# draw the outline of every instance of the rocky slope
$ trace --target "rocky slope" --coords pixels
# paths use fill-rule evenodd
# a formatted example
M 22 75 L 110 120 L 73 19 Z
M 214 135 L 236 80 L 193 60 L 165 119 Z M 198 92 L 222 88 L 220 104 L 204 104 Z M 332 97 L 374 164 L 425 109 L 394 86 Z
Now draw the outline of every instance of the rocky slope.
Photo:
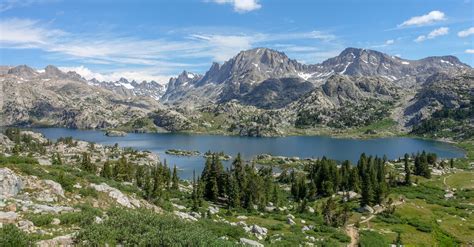
M 256 48 L 247 51 L 243 51 L 221 65 L 215 62 L 203 77 L 198 76 L 188 79 L 184 73 L 179 78 L 170 80 L 170 86 L 174 85 L 176 81 L 185 81 L 186 87 L 169 90 L 164 95 L 163 100 L 172 103 L 185 104 L 189 101 L 194 101 L 196 97 L 202 99 L 194 103 L 225 102 L 234 99 L 247 103 L 253 96 L 254 90 L 259 90 L 258 86 L 265 82 L 268 86 L 268 79 L 275 79 L 298 80 L 302 83 L 311 83 L 316 87 L 324 84 L 327 79 L 333 75 L 364 76 L 374 76 L 383 77 L 387 80 L 401 86 L 421 84 L 431 75 L 438 72 L 453 74 L 461 73 L 471 68 L 467 65 L 462 63 L 454 56 L 430 57 L 418 60 L 409 60 L 403 59 L 372 50 L 351 48 L 347 48 L 336 57 L 328 59 L 320 64 L 308 65 L 302 64 L 287 57 L 284 53 L 265 48 Z M 259 99 L 254 97 L 251 103 L 253 105 L 269 105 L 265 103 L 260 104 L 255 102 Z M 288 100 L 293 101 L 293 96 L 289 96 Z M 281 107 L 277 103 L 276 107 Z
M 165 92 L 162 86 L 154 82 L 130 82 L 123 78 L 116 82 L 87 81 L 74 72 L 64 73 L 50 65 L 41 73 L 26 66 L 0 67 L 0 79 L 2 83 L 2 125 L 48 125 L 78 128 L 116 128 L 126 131 L 182 131 L 219 133 L 258 136 L 269 136 L 299 133 L 306 134 L 307 130 L 328 129 L 332 131 L 358 129 L 376 124 L 381 121 L 398 123 L 393 132 L 407 132 L 424 120 L 431 118 L 433 113 L 445 107 L 455 109 L 470 104 L 473 87 L 472 68 L 452 56 L 430 57 L 418 60 L 408 60 L 367 49 L 347 48 L 338 55 L 319 64 L 305 65 L 287 57 L 284 53 L 265 48 L 255 48 L 240 53 L 221 65 L 216 63 L 203 75 L 183 71 L 179 76 L 170 79 Z
M 30 126 L 34 125 L 61 126 L 73 128 L 108 128 L 124 124 L 136 118 L 142 117 L 158 106 L 157 102 L 148 97 L 141 97 L 130 95 L 126 96 L 103 88 L 90 85 L 87 81 L 74 72 L 65 73 L 52 66 L 46 67 L 45 72 L 40 73 L 26 66 L 18 66 L 9 69 L 7 73 L 0 75 L 0 79 L 2 90 L 2 99 L 0 103 L 1 113 L 1 126 L 14 125 Z

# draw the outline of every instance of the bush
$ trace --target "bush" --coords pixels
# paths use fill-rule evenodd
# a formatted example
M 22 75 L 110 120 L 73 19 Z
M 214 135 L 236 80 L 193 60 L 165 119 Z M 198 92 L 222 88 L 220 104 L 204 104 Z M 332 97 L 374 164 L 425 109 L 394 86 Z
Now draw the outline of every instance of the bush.
M 101 246 L 107 244 L 114 245 L 120 244 L 128 246 L 232 246 L 232 243 L 219 239 L 220 236 L 208 229 L 209 225 L 190 222 L 184 222 L 173 217 L 154 213 L 150 211 L 142 209 L 136 210 L 130 210 L 115 208 L 108 211 L 108 217 L 102 224 L 93 224 L 85 225 L 76 237 L 76 241 L 81 242 L 85 241 L 86 245 L 96 245 Z
M 331 238 L 332 238 L 344 243 L 349 243 L 351 240 L 351 238 L 345 234 L 340 232 L 337 232 L 333 234 L 332 233 Z
M 12 224 L 8 224 L 0 228 L 0 246 L 5 247 L 15 247 L 32 246 L 33 244 L 33 238 L 31 237 L 27 234 L 16 227 L 16 226 Z
M 380 234 L 376 232 L 372 231 L 365 230 L 360 232 L 360 237 L 359 246 L 364 247 L 384 246 L 388 246 L 390 243 Z
M 432 225 L 429 223 L 423 222 L 415 218 L 410 218 L 412 219 L 407 219 L 407 223 L 412 226 L 413 226 L 418 230 L 424 232 L 430 233 L 432 230 Z
M 29 215 L 27 218 L 31 221 L 32 221 L 35 226 L 39 227 L 49 225 L 52 221 L 54 217 L 54 215 L 50 214 L 42 214 L 38 215 Z
M 98 216 L 102 216 L 102 212 L 98 209 L 91 207 L 93 206 L 87 205 L 81 205 L 80 207 L 79 205 L 80 212 L 71 212 L 62 214 L 57 217 L 60 219 L 62 225 L 73 225 L 73 224 L 81 226 L 86 226 L 94 223 L 95 217 Z
M 98 196 L 98 192 L 95 189 L 88 187 L 84 188 L 82 188 L 79 190 L 79 194 L 83 197 L 87 197 L 89 196 L 95 198 L 99 197 Z

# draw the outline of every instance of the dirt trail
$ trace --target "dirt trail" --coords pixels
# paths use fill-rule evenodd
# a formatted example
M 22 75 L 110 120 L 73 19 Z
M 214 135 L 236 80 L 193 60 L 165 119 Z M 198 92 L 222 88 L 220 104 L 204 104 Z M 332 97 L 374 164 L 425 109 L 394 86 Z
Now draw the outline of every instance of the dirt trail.
M 350 236 L 351 240 L 350 244 L 346 245 L 349 247 L 356 247 L 358 246 L 359 238 L 359 233 L 357 228 L 355 228 L 353 224 L 346 226 L 346 234 Z

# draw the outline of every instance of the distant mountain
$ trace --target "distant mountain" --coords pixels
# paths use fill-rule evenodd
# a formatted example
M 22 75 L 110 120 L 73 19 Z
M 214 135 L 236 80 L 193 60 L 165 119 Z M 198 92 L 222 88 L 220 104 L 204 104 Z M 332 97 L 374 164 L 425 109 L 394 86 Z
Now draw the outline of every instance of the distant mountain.
M 47 66 L 43 72 L 39 72 L 25 65 L 8 68 L 8 72 L 0 75 L 0 80 L 2 84 L 2 98 L 0 102 L 1 114 L 1 126 L 17 125 L 24 126 L 63 126 L 73 128 L 109 128 L 123 125 L 135 120 L 146 116 L 149 111 L 159 108 L 158 103 L 149 97 L 126 96 L 104 88 L 95 86 L 74 72 L 65 73 L 53 66 Z
M 471 108 L 474 91 L 474 70 L 453 56 L 428 57 L 420 60 L 408 60 L 367 49 L 347 48 L 337 56 L 318 64 L 306 65 L 291 59 L 281 52 L 265 48 L 256 48 L 241 52 L 221 65 L 216 63 L 203 75 L 184 71 L 176 77 L 171 78 L 166 86 L 153 81 L 135 82 L 122 78 L 117 81 L 108 82 L 84 79 L 75 72 L 63 72 L 52 65 L 38 71 L 24 65 L 14 67 L 0 66 L 0 80 L 2 84 L 1 125 L 21 125 L 28 126 L 41 125 L 64 126 L 74 128 L 118 128 L 137 131 L 157 130 L 226 133 L 250 136 L 271 136 L 298 133 L 304 129 L 316 129 L 327 128 L 337 130 L 366 127 L 383 120 L 394 124 L 397 131 L 408 132 L 411 128 L 425 134 L 434 125 L 429 120 L 434 116 L 446 126 L 458 125 L 456 139 L 471 136 L 466 130 L 472 128 Z M 448 136 L 450 128 L 443 128 L 444 136 Z M 451 114 L 458 120 L 450 122 Z
M 214 63 L 204 76 L 197 76 L 190 79 L 183 73 L 177 78 L 171 79 L 167 90 L 162 99 L 166 102 L 177 104 L 190 104 L 189 100 L 199 99 L 195 104 L 206 104 L 210 102 L 227 102 L 234 99 L 254 105 L 269 105 L 257 103 L 258 98 L 251 99 L 256 87 L 269 79 L 296 78 L 301 82 L 310 82 L 316 87 L 321 86 L 331 75 L 366 76 L 376 76 L 383 77 L 390 81 L 394 81 L 398 85 L 408 85 L 412 86 L 423 82 L 434 73 L 456 74 L 471 69 L 468 65 L 461 63 L 455 56 L 430 57 L 418 60 L 408 60 L 389 55 L 376 51 L 364 49 L 348 48 L 342 51 L 340 55 L 329 59 L 319 64 L 309 65 L 302 64 L 287 57 L 284 53 L 265 48 L 257 48 L 243 51 L 221 65 Z M 185 86 L 175 86 L 179 84 Z
M 121 78 L 117 81 L 99 81 L 94 78 L 94 79 L 88 81 L 89 84 L 92 85 L 104 88 L 125 96 L 141 96 L 150 97 L 156 100 L 159 100 L 165 92 L 165 86 L 162 85 L 154 81 L 147 81 L 137 82 L 133 79 L 131 82 L 124 78 Z

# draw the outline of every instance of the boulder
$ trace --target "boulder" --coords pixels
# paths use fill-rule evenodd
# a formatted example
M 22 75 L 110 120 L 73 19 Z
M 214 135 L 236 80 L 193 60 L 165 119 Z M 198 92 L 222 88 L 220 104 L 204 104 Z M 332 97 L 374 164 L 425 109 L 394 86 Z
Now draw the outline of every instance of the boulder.
M 18 218 L 18 217 L 17 213 L 13 212 L 4 212 L 0 211 L 0 223 L 14 223 Z
M 52 239 L 47 240 L 43 240 L 36 243 L 36 246 L 39 247 L 47 247 L 66 246 L 73 246 L 74 244 L 74 235 L 72 234 L 68 234 L 70 235 L 59 236 Z
M 444 196 L 445 199 L 450 199 L 454 197 L 454 193 L 450 191 L 451 192 L 446 193 Z
M 19 229 L 24 231 L 30 233 L 34 232 L 36 228 L 35 229 L 34 223 L 28 220 L 22 220 L 17 223 L 17 226 Z
M 60 219 L 56 218 L 53 218 L 51 222 L 52 225 L 59 225 L 61 223 Z
M 365 206 L 358 209 L 359 212 L 362 213 L 368 213 L 372 214 L 374 213 L 374 209 L 371 207 L 367 205 L 365 205 Z
M 213 214 L 217 214 L 219 212 L 219 208 L 218 207 L 210 206 L 209 205 L 208 210 L 211 215 Z
M 273 212 L 275 209 L 275 207 L 273 206 L 267 206 L 263 209 L 267 212 Z
M 90 186 L 99 192 L 103 192 L 108 194 L 111 198 L 115 199 L 116 202 L 121 205 L 128 208 L 138 208 L 140 207 L 140 203 L 137 199 L 131 198 L 125 195 L 119 190 L 110 186 L 109 185 L 105 183 L 101 183 L 100 185 L 96 184 L 91 184 Z
M 241 216 L 237 216 L 237 219 L 241 220 L 245 220 L 249 217 L 242 215 Z
M 180 218 L 186 220 L 194 221 L 198 221 L 199 220 L 189 214 L 184 212 L 176 211 L 173 212 L 173 213 Z
M 31 207 L 35 210 L 32 212 L 36 214 L 41 213 L 53 213 L 58 214 L 64 212 L 70 212 L 74 211 L 74 208 L 65 206 L 52 206 L 39 204 L 35 204 Z
M 265 236 L 268 232 L 268 230 L 266 228 L 258 226 L 259 225 L 252 225 L 251 227 L 251 231 L 252 233 Z
M 244 245 L 245 246 L 260 247 L 264 247 L 264 245 L 256 241 L 244 238 L 240 238 L 240 244 Z
M 0 198 L 8 198 L 14 196 L 15 196 L 19 193 L 23 186 L 22 180 L 11 170 L 7 168 L 0 168 Z
M 193 212 L 195 211 L 191 212 L 188 214 L 197 219 L 199 219 L 201 218 L 201 215 L 197 212 Z
M 41 183 L 42 189 L 38 196 L 37 195 L 37 200 L 46 202 L 50 202 L 57 201 L 59 197 L 60 198 L 64 198 L 64 191 L 61 185 L 58 183 L 54 181 L 50 180 L 42 180 Z
M 291 218 L 289 216 L 287 219 L 287 224 L 294 225 L 297 223 Z

